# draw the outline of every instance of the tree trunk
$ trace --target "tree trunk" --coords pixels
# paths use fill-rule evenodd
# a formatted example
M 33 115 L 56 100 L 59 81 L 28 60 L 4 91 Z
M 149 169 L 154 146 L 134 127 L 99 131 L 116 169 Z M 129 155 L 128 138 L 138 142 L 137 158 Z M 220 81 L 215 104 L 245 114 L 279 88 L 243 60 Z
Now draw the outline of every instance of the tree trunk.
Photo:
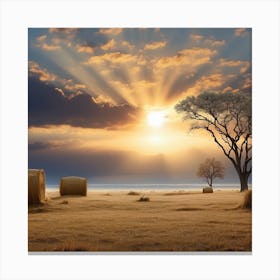
M 241 187 L 240 191 L 242 192 L 248 190 L 248 174 L 246 173 L 241 173 L 243 172 L 239 173 L 239 176 Z

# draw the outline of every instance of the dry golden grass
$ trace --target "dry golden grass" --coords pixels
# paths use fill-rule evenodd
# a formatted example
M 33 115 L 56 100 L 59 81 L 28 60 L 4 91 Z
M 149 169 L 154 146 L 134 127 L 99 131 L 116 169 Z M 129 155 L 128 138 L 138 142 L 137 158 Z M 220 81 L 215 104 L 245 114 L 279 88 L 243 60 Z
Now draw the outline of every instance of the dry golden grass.
M 177 191 L 176 191 L 164 193 L 164 195 L 170 196 L 173 195 L 181 195 L 192 194 L 195 192 L 187 192 L 183 190 L 179 190 Z
M 66 198 L 61 197 L 57 191 L 48 191 L 49 200 L 45 205 L 29 208 L 28 223 L 28 243 L 29 251 L 118 251 L 144 251 L 148 252 L 159 251 L 251 251 L 251 226 L 252 212 L 239 207 L 245 193 L 229 190 L 216 192 L 209 194 L 185 191 L 185 195 L 166 195 L 166 191 L 144 191 L 150 199 L 150 203 L 138 203 L 133 196 L 127 195 L 127 191 L 112 191 L 112 196 L 105 196 L 106 191 L 89 191 L 87 197 L 79 196 L 67 196 L 68 204 L 61 204 Z

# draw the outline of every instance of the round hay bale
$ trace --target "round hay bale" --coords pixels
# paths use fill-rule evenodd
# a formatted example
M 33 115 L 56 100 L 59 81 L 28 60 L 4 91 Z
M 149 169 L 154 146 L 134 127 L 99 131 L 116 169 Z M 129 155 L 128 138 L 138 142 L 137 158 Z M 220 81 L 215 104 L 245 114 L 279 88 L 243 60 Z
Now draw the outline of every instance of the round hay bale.
M 35 204 L 39 204 L 44 202 L 45 200 L 45 173 L 43 169 L 29 169 L 28 172 L 28 205 Z
M 252 209 L 252 190 L 247 190 L 249 191 L 245 191 L 244 194 L 243 200 L 241 206 L 241 208 L 246 209 Z
M 60 195 L 79 195 L 86 196 L 87 194 L 87 181 L 86 179 L 81 177 L 76 177 L 73 176 L 69 177 L 65 177 L 61 178 L 60 183 Z
M 211 187 L 204 187 L 203 189 L 203 193 L 213 193 L 213 188 Z

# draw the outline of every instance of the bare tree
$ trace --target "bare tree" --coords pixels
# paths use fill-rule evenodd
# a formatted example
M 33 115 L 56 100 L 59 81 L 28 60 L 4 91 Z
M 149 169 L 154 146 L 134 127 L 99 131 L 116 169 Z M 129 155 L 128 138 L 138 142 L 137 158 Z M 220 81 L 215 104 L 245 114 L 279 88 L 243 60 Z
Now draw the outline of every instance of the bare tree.
M 199 167 L 197 171 L 197 176 L 200 177 L 205 178 L 209 186 L 212 187 L 213 182 L 215 178 L 224 178 L 224 172 L 225 168 L 223 167 L 222 163 L 214 158 L 209 158 L 199 165 Z
M 193 120 L 191 130 L 196 129 L 202 129 L 207 131 L 212 137 L 215 142 L 220 148 L 224 154 L 233 164 L 238 174 L 240 181 L 241 191 L 248 190 L 248 179 L 252 170 L 252 115 L 251 94 L 239 93 L 212 93 L 206 92 L 194 97 L 195 96 L 188 97 L 176 105 L 175 109 L 180 113 L 184 113 L 184 120 Z

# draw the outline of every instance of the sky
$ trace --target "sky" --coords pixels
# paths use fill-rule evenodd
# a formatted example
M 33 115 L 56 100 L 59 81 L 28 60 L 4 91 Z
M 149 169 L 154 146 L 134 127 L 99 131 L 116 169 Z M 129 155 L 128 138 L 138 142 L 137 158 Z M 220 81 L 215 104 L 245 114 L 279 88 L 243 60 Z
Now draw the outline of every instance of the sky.
M 29 28 L 28 35 L 28 167 L 45 169 L 48 184 L 59 185 L 59 178 L 66 176 L 77 176 L 86 177 L 90 183 L 203 183 L 202 179 L 196 177 L 196 171 L 200 163 L 208 157 L 215 157 L 226 166 L 225 178 L 217 183 L 238 183 L 238 178 L 231 164 L 206 132 L 189 132 L 190 122 L 182 120 L 182 116 L 175 112 L 174 107 L 181 100 L 189 96 L 196 96 L 205 91 L 224 93 L 228 91 L 251 93 L 252 88 L 251 61 L 251 29 L 238 28 L 76 28 Z

